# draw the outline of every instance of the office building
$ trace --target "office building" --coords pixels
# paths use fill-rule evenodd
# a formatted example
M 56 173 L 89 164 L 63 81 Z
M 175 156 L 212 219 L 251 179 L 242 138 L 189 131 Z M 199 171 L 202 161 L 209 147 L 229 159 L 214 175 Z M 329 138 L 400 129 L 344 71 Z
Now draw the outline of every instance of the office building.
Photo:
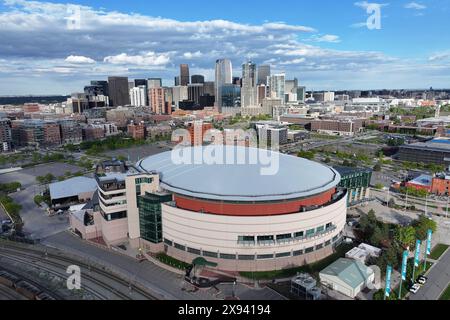
M 188 87 L 188 100 L 196 102 L 195 103 L 195 104 L 199 104 L 200 98 L 204 93 L 204 91 L 203 84 L 199 83 L 195 84 L 189 84 Z
M 262 65 L 258 66 L 258 76 L 257 74 L 258 79 L 257 83 L 258 85 L 262 85 L 263 84 L 267 86 L 268 84 L 268 80 L 266 79 L 271 76 L 271 72 L 270 65 Z
M 110 105 L 115 107 L 128 105 L 130 104 L 130 100 L 128 82 L 128 77 L 108 77 L 108 81 L 109 99 Z
M 180 85 L 182 86 L 186 86 L 190 83 L 189 68 L 188 64 L 180 64 Z
M 274 74 L 269 77 L 269 85 L 270 95 L 268 95 L 272 98 L 275 98 L 282 99 L 283 103 L 285 100 L 285 74 Z
M 205 83 L 205 79 L 203 75 L 192 75 L 191 78 L 191 84 L 203 84 Z
M 257 91 L 256 84 L 257 78 L 256 69 L 256 65 L 250 61 L 243 64 L 242 67 L 242 76 L 241 99 L 241 105 L 243 108 L 257 106 L 258 101 L 257 100 Z
M 140 85 L 142 86 L 135 87 L 131 89 L 129 93 L 130 97 L 130 102 L 132 106 L 141 107 L 147 106 L 148 105 L 147 96 L 147 86 L 145 85 Z
M 216 59 L 215 70 L 215 103 L 217 106 L 220 113 L 223 106 L 222 101 L 222 89 L 224 85 L 232 83 L 232 64 L 230 60 L 226 59 Z

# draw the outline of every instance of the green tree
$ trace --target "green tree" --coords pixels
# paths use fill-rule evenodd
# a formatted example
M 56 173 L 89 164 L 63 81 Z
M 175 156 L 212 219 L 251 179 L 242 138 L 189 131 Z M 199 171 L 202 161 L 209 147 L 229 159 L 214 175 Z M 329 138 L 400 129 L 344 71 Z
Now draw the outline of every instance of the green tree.
M 377 172 L 381 171 L 381 165 L 382 164 L 378 163 L 373 167 L 373 171 Z
M 437 223 L 431 219 L 430 219 L 424 215 L 421 215 L 418 220 L 417 220 L 413 222 L 413 226 L 415 229 L 415 234 L 417 238 L 417 239 L 424 240 L 427 238 L 427 233 L 430 228 L 435 234 L 437 227 Z
M 394 240 L 401 246 L 406 249 L 406 248 L 411 247 L 413 246 L 416 238 L 416 232 L 415 228 L 411 226 L 403 227 L 398 226 L 395 231 Z

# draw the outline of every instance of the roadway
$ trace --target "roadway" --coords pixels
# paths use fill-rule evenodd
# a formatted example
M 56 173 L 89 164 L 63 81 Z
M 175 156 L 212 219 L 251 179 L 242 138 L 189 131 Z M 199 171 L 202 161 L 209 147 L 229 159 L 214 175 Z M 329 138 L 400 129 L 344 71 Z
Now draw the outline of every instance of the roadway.
M 428 280 L 426 284 L 415 294 L 412 294 L 409 296 L 409 300 L 438 300 L 444 291 L 450 283 L 450 250 L 447 250 L 433 266 L 430 270 L 427 276 Z

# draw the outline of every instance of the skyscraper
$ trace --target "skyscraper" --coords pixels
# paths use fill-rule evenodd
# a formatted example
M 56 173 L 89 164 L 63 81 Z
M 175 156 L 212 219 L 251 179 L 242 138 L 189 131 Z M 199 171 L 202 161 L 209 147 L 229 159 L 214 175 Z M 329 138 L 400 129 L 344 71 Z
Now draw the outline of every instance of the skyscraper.
M 230 60 L 226 59 L 217 59 L 215 66 L 215 96 L 216 104 L 220 113 L 222 106 L 222 87 L 226 84 L 232 84 L 232 64 Z
M 275 98 L 282 99 L 282 101 L 285 101 L 285 74 L 274 74 L 269 77 L 270 96 L 271 98 Z
M 182 86 L 186 86 L 190 83 L 189 68 L 188 64 L 180 64 L 180 85 Z
M 131 88 L 129 92 L 131 105 L 139 107 L 143 107 L 147 105 L 147 86 L 143 85 L 137 87 Z
M 242 64 L 242 76 L 241 101 L 241 105 L 243 108 L 257 105 L 257 94 L 256 83 L 257 81 L 256 66 L 257 65 L 250 61 Z
M 258 78 L 257 83 L 258 85 L 265 84 L 263 85 L 268 85 L 267 80 L 268 77 L 270 77 L 271 73 L 270 65 L 260 65 L 258 68 Z
M 160 78 L 148 78 L 147 83 L 147 87 L 150 88 L 155 88 L 162 87 L 162 79 Z
M 197 84 L 189 84 L 188 87 L 188 100 L 193 101 L 197 104 L 199 104 L 200 98 L 204 93 L 204 89 L 203 84 L 199 83 L 195 83 Z
M 120 106 L 129 105 L 130 101 L 128 85 L 128 77 L 108 77 L 109 100 L 111 106 Z
M 191 78 L 191 83 L 194 84 L 203 84 L 205 81 L 205 77 L 202 75 L 192 75 Z

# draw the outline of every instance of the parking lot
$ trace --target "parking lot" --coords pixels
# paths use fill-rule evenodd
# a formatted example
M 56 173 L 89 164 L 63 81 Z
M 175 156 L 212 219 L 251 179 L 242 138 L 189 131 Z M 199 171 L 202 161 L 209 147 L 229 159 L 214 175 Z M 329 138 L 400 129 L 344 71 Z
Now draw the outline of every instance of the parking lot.
M 64 163 L 55 162 L 55 163 L 44 164 L 14 172 L 4 174 L 0 175 L 0 183 L 7 183 L 16 181 L 21 183 L 23 188 L 27 188 L 33 185 L 36 185 L 36 177 L 45 175 L 49 173 L 53 174 L 56 177 L 64 175 L 66 171 L 70 171 L 73 173 L 83 170 L 82 168 L 77 166 Z
M 38 194 L 44 190 L 45 186 L 38 185 L 35 177 L 45 175 L 49 173 L 53 174 L 55 177 L 64 175 L 67 170 L 73 173 L 84 169 L 77 166 L 64 163 L 51 163 L 37 166 L 32 168 L 25 169 L 15 172 L 0 175 L 0 182 L 5 183 L 17 181 L 23 185 L 21 191 L 10 194 L 14 201 L 22 206 L 20 214 L 24 223 L 24 227 L 23 231 L 28 235 L 34 239 L 41 239 L 52 235 L 67 229 L 69 225 L 68 216 L 59 216 L 47 217 L 45 209 L 37 206 L 34 201 L 34 196 Z M 2 213 L 0 209 L 0 217 L 2 217 Z

